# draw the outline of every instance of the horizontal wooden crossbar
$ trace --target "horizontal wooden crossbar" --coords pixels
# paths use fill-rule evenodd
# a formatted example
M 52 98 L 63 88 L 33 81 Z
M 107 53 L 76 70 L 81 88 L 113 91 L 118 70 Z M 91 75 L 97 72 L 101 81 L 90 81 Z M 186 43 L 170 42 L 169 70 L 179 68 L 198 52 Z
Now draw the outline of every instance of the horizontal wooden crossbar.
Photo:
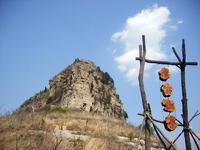
M 182 62 L 178 62 L 164 61 L 159 61 L 155 60 L 145 59 L 145 62 L 149 63 L 162 64 L 172 65 L 176 65 L 177 66 L 182 64 Z M 185 62 L 185 65 L 198 65 L 198 63 L 196 62 L 191 62 L 193 61 L 189 62 Z M 136 60 L 140 60 L 140 61 L 144 59 L 141 57 L 136 57 Z

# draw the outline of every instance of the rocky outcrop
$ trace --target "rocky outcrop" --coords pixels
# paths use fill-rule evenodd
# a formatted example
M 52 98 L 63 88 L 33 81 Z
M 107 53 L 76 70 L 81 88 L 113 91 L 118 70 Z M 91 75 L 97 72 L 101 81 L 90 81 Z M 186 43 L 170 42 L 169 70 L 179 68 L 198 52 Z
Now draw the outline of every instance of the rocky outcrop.
M 107 72 L 104 72 L 92 62 L 87 60 L 82 60 L 76 59 L 73 64 L 72 64 L 55 76 L 49 81 L 50 88 L 43 91 L 28 100 L 21 106 L 19 110 L 31 110 L 37 111 L 42 109 L 48 106 L 56 106 L 65 107 L 69 109 L 73 109 L 103 114 L 104 115 L 114 116 L 118 118 L 126 118 L 127 116 L 126 112 L 124 111 L 123 106 L 114 86 L 114 81 Z

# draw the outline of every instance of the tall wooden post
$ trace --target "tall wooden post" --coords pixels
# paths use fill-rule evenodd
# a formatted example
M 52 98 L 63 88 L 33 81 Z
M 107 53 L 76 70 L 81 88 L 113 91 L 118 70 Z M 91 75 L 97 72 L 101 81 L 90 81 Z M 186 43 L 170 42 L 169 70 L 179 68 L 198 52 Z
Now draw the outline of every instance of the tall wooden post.
M 148 110 L 148 105 L 146 97 L 146 93 L 145 93 L 143 77 L 144 77 L 145 57 L 146 59 L 146 51 L 145 36 L 143 35 L 142 37 L 143 45 L 139 45 L 139 57 L 141 58 L 140 62 L 140 66 L 139 75 L 138 77 L 140 90 L 142 101 L 143 107 L 145 118 L 145 150 L 150 150 L 151 146 L 150 131 L 150 121 L 147 116 L 146 118 L 146 113 L 150 112 Z
M 182 95 L 182 109 L 183 115 L 182 113 L 183 120 L 184 132 L 185 142 L 186 150 L 191 150 L 190 133 L 189 129 L 188 112 L 188 102 L 186 92 L 186 82 L 185 75 L 186 59 L 186 55 L 185 42 L 183 38 L 182 43 L 182 62 L 180 66 L 181 68 L 181 79 Z

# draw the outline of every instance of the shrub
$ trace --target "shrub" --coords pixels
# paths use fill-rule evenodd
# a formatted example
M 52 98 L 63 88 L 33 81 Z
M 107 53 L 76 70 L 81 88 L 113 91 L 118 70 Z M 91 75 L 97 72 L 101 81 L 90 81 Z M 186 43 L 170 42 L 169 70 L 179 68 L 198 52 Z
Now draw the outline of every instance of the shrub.
M 144 123 L 144 125 L 143 125 L 141 123 L 138 127 L 138 128 L 142 128 L 142 129 L 144 132 L 146 127 L 147 128 Z M 154 135 L 154 128 L 152 127 L 150 127 L 149 130 L 150 135 Z
M 116 98 L 117 102 L 119 102 L 121 105 L 122 103 L 122 102 L 119 95 L 117 93 L 116 96 L 117 100 Z
M 63 107 L 55 107 L 49 110 L 51 111 L 48 112 L 55 112 L 62 113 L 66 113 L 67 112 L 67 108 Z
M 134 137 L 134 136 L 133 132 L 129 132 L 131 133 L 128 133 L 128 137 L 130 141 L 132 141 Z
M 127 119 L 128 119 L 128 115 L 126 111 L 124 111 L 123 114 L 124 118 Z
M 114 81 L 110 76 L 108 72 L 103 73 L 105 72 L 101 72 L 102 76 L 102 82 L 105 84 L 111 84 L 109 83 L 114 84 Z

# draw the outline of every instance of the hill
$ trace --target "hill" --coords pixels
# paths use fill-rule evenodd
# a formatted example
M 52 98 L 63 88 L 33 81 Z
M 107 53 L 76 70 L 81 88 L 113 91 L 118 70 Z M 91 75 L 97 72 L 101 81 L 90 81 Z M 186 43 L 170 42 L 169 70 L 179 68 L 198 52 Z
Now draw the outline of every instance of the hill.
M 144 134 L 142 130 L 126 122 L 128 116 L 124 109 L 119 96 L 116 92 L 114 85 L 114 81 L 107 72 L 103 72 L 100 68 L 90 61 L 76 59 L 73 63 L 51 79 L 49 82 L 49 88 L 46 88 L 24 102 L 15 112 L 6 115 L 0 116 L 0 150 L 82 150 L 127 150 L 144 149 Z M 158 141 L 157 137 L 152 134 L 152 149 L 162 149 L 162 145 Z
M 42 91 L 25 101 L 25 102 L 17 111 L 24 111 L 28 112 L 35 111 L 40 111 L 49 107 L 59 106 L 67 108 L 72 110 L 82 110 L 88 112 L 93 112 L 110 116 L 115 116 L 115 117 L 124 119 L 128 117 L 126 112 L 124 111 L 122 103 L 119 96 L 116 92 L 116 88 L 114 86 L 114 81 L 107 72 L 104 72 L 92 62 L 87 60 L 82 60 L 76 59 L 73 64 L 70 65 L 50 80 L 49 79 L 49 83 L 50 89 L 46 88 Z

